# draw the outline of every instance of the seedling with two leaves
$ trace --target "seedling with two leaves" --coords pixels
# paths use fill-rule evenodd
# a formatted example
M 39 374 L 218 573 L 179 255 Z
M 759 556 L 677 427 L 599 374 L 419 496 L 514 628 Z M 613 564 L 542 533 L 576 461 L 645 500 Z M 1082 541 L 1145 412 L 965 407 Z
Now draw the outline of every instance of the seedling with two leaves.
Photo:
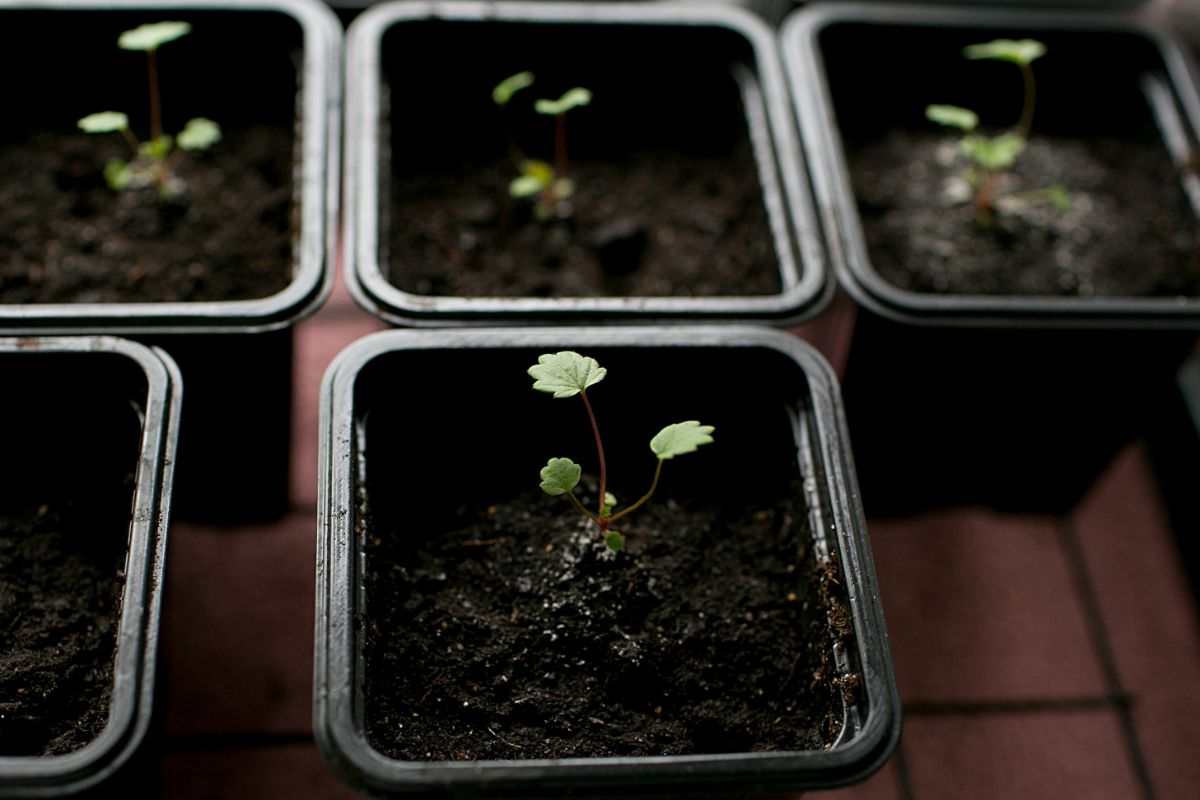
M 593 359 L 568 350 L 540 356 L 537 364 L 529 368 L 528 373 L 535 380 L 533 388 L 561 399 L 579 395 L 586 408 L 597 448 L 599 468 L 598 508 L 594 512 L 587 509 L 573 492 L 580 480 L 582 471 L 580 465 L 568 458 L 551 458 L 540 472 L 542 490 L 552 496 L 567 495 L 579 511 L 593 522 L 608 548 L 614 552 L 624 549 L 624 537 L 610 526 L 644 505 L 653 495 L 658 485 L 663 463 L 675 457 L 696 451 L 699 446 L 713 442 L 714 427 L 691 420 L 667 425 L 652 438 L 649 447 L 658 460 L 650 489 L 633 504 L 619 511 L 617 498 L 608 491 L 608 478 L 602 437 L 586 390 L 605 378 L 607 371 Z
M 128 160 L 112 159 L 105 165 L 104 174 L 107 184 L 115 191 L 154 186 L 162 197 L 172 197 L 182 192 L 184 187 L 174 171 L 180 152 L 206 150 L 221 139 L 220 125 L 209 119 L 200 117 L 189 120 L 174 138 L 163 131 L 157 67 L 157 51 L 162 45 L 185 36 L 192 29 L 189 23 L 177 21 L 164 21 L 140 26 L 122 33 L 118 39 L 118 47 L 125 50 L 146 52 L 147 58 L 150 106 L 150 139 L 141 142 L 131 131 L 128 116 L 120 111 L 105 111 L 88 115 L 78 121 L 78 127 L 88 133 L 120 133 L 128 143 L 134 155 Z
M 994 215 L 1001 178 L 1014 164 L 1026 147 L 1032 124 L 1036 101 L 1036 87 L 1032 63 L 1046 53 L 1045 44 L 1031 39 L 1014 40 L 1000 39 L 967 46 L 962 53 L 970 60 L 995 60 L 1013 63 L 1021 69 L 1024 86 L 1024 100 L 1021 116 L 1015 128 L 995 136 L 985 136 L 975 132 L 979 124 L 979 118 L 975 111 L 958 106 L 938 104 L 927 105 L 925 116 L 933 122 L 962 131 L 964 135 L 959 144 L 959 149 L 973 164 L 966 178 L 974 190 L 974 203 L 977 221 L 985 227 L 990 226 Z M 1049 201 L 1063 210 L 1070 210 L 1070 200 L 1063 187 L 1053 186 L 1036 191 L 1021 193 L 1021 198 L 1030 201 Z
M 557 216 L 565 217 L 570 215 L 569 198 L 575 193 L 575 184 L 567 175 L 566 113 L 573 109 L 588 105 L 592 98 L 591 91 L 582 87 L 576 87 L 569 90 L 556 100 L 540 99 L 534 103 L 535 112 L 555 117 L 555 143 L 553 163 L 525 157 L 508 133 L 510 154 L 521 174 L 509 183 L 509 195 L 515 198 L 531 198 L 535 199 L 534 212 L 538 219 L 545 221 Z M 524 71 L 515 74 L 500 82 L 492 91 L 492 100 L 502 111 L 506 111 L 513 96 L 534 83 L 535 78 L 532 72 Z

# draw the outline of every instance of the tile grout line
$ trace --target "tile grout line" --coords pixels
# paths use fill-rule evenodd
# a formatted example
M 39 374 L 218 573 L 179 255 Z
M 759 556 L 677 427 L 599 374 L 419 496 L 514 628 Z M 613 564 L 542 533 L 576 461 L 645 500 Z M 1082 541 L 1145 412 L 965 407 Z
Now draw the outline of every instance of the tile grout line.
M 897 780 L 902 800 L 916 800 L 917 796 L 913 786 L 905 750 L 903 737 L 896 748 L 893 758 L 896 768 Z
M 164 737 L 161 749 L 164 755 L 176 755 L 209 752 L 221 752 L 301 746 L 315 746 L 315 741 L 311 733 L 201 733 L 197 734 L 168 734 Z
M 1074 582 L 1077 596 L 1085 615 L 1091 640 L 1097 652 L 1108 692 L 1113 698 L 1129 698 L 1121 682 L 1111 641 L 1103 617 L 1095 586 L 1089 573 L 1078 532 L 1071 516 L 1063 515 L 1058 518 L 1056 527 L 1061 545 L 1067 558 Z M 1119 721 L 1143 800 L 1155 800 L 1156 795 L 1133 715 L 1133 704 L 1128 700 L 1116 706 Z
M 1108 695 L 1059 698 L 1036 698 L 1016 700 L 995 700 L 951 702 L 918 702 L 904 705 L 903 710 L 906 716 L 925 717 L 952 716 L 979 716 L 997 714 L 1049 713 L 1114 709 L 1118 710 L 1128 708 L 1131 700 L 1124 694 L 1106 694 Z

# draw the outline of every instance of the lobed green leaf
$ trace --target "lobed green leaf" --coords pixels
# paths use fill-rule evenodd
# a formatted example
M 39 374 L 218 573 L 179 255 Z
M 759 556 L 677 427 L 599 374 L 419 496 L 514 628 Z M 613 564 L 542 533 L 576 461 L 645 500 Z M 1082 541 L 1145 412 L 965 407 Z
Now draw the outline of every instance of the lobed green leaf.
M 1029 64 L 1046 53 L 1046 47 L 1042 42 L 1031 39 L 1012 40 L 1008 39 L 999 39 L 988 42 L 970 45 L 964 48 L 963 55 L 969 59 L 978 60 L 988 59 L 1006 61 L 1025 66 Z
M 221 129 L 217 123 L 207 118 L 193 118 L 187 122 L 184 128 L 176 137 L 175 142 L 182 149 L 186 151 L 194 151 L 207 149 L 221 140 Z
M 191 31 L 191 26 L 188 22 L 174 21 L 144 24 L 120 34 L 118 41 L 118 47 L 124 50 L 153 52 L 163 44 L 180 38 Z
M 533 84 L 534 80 L 534 73 L 527 71 L 522 71 L 503 80 L 493 89 L 492 96 L 494 102 L 499 106 L 504 107 L 517 92 Z
M 544 392 L 552 393 L 555 398 L 563 398 L 572 396 L 601 381 L 607 373 L 606 369 L 599 366 L 595 359 L 583 356 L 573 351 L 562 351 L 552 354 L 539 355 L 538 364 L 528 368 L 528 374 L 535 379 L 533 389 Z
M 561 115 L 574 108 L 588 105 L 592 98 L 592 93 L 587 89 L 580 87 L 576 87 L 567 91 L 557 100 L 540 99 L 535 102 L 535 111 L 540 114 L 553 115 Z
M 581 474 L 581 467 L 569 458 L 551 458 L 540 471 L 541 480 L 540 487 L 547 495 L 557 496 L 570 492 L 579 482 Z
M 79 119 L 77 124 L 80 129 L 89 133 L 99 133 L 118 132 L 129 128 L 129 121 L 127 115 L 121 112 L 111 111 L 105 111 L 91 114 Z
M 691 420 L 666 426 L 650 440 L 650 448 L 660 460 L 670 459 L 678 455 L 694 452 L 699 446 L 713 442 L 712 434 L 715 429 L 709 425 L 702 425 L 697 421 Z
M 972 131 L 978 126 L 979 120 L 978 115 L 969 109 L 951 105 L 937 104 L 926 105 L 925 114 L 927 119 L 941 125 L 958 129 L 968 133 Z
M 1024 150 L 1026 143 L 1023 137 L 1015 133 L 1008 133 L 994 137 L 974 136 L 966 136 L 959 143 L 960 150 L 977 164 L 986 170 L 993 171 L 1003 170 L 1011 167 L 1018 155 Z

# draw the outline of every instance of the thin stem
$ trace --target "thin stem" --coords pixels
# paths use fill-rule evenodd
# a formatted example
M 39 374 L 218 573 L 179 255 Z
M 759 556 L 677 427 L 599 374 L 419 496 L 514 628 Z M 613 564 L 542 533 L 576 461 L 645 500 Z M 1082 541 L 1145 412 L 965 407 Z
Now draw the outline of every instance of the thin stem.
M 605 456 L 599 428 L 591 405 L 586 394 L 586 390 L 581 390 L 580 395 L 585 405 L 593 431 L 598 453 L 599 469 L 599 509 L 603 508 L 607 490 L 607 476 Z M 599 519 L 599 511 L 594 518 Z
M 567 493 L 577 509 L 603 529 L 603 525 L 598 517 L 586 509 L 572 491 L 568 491 Z
M 151 140 L 156 140 L 163 135 L 161 108 L 156 61 L 156 49 L 147 50 L 150 105 L 150 118 Z
M 1036 89 L 1032 67 L 1028 62 L 1020 65 L 1024 81 L 1024 104 L 1017 131 L 1021 137 L 1027 139 L 1030 134 L 1036 99 Z
M 567 145 L 565 123 L 565 113 L 556 115 L 555 169 L 555 179 L 562 179 L 566 177 L 567 171 Z
M 132 132 L 127 126 L 120 131 L 124 138 L 131 148 L 135 158 L 139 155 L 140 149 L 140 143 Z
M 648 491 L 638 501 L 607 520 L 608 525 L 631 513 L 648 501 L 655 492 L 659 479 L 664 459 L 659 459 L 657 464 L 652 483 Z

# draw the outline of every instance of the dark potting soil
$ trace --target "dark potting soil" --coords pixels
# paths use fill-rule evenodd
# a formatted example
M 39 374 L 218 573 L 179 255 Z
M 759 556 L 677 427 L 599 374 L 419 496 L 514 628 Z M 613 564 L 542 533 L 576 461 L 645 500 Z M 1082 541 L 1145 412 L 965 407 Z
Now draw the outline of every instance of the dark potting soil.
M 998 208 L 990 228 L 978 224 L 965 176 L 967 162 L 957 151 L 957 137 L 937 131 L 894 130 L 881 139 L 857 143 L 849 150 L 851 175 L 873 267 L 888 282 L 910 291 L 954 294 L 1137 297 L 1200 296 L 1200 227 L 1183 191 L 1178 175 L 1161 147 L 1114 139 L 1080 140 L 1035 134 L 1002 184 Z M 1032 194 L 1057 184 L 1067 191 L 1071 203 L 1068 211 Z
M 223 139 L 209 151 L 181 156 L 176 172 L 186 184 L 186 193 L 164 201 L 153 188 L 114 192 L 106 185 L 101 171 L 109 158 L 128 158 L 129 148 L 118 135 L 95 136 L 76 131 L 36 133 L 21 141 L 0 143 L 0 275 L 0 303 L 69 303 L 214 301 L 262 298 L 282 290 L 291 280 L 292 138 L 288 130 L 260 125 L 246 130 L 225 130 Z
M 118 611 L 124 580 L 125 542 L 118 537 L 98 536 L 92 524 L 78 514 L 42 507 L 0 513 L 0 755 L 57 755 L 77 750 L 93 740 L 107 723 L 113 677 Z
M 383 755 L 404 760 L 522 759 L 582 756 L 630 756 L 817 749 L 833 744 L 842 724 L 843 695 L 857 691 L 856 677 L 839 678 L 831 662 L 832 641 L 851 636 L 847 608 L 835 594 L 837 565 L 816 568 L 802 500 L 777 504 L 682 504 L 659 497 L 628 518 L 625 552 L 610 555 L 591 527 L 565 500 L 534 492 L 493 507 L 428 543 L 415 543 L 411 531 L 371 531 L 368 536 L 365 722 L 368 739 Z
M 708 158 L 680 153 L 644 153 L 621 160 L 572 162 L 570 173 L 578 188 L 570 201 L 574 212 L 564 221 L 540 222 L 533 218 L 530 201 L 510 199 L 507 186 L 518 173 L 509 161 L 439 173 L 395 175 L 385 255 L 390 281 L 404 291 L 422 295 L 475 297 L 716 296 L 772 295 L 781 291 L 778 261 L 749 143 L 745 140 L 731 156 Z

